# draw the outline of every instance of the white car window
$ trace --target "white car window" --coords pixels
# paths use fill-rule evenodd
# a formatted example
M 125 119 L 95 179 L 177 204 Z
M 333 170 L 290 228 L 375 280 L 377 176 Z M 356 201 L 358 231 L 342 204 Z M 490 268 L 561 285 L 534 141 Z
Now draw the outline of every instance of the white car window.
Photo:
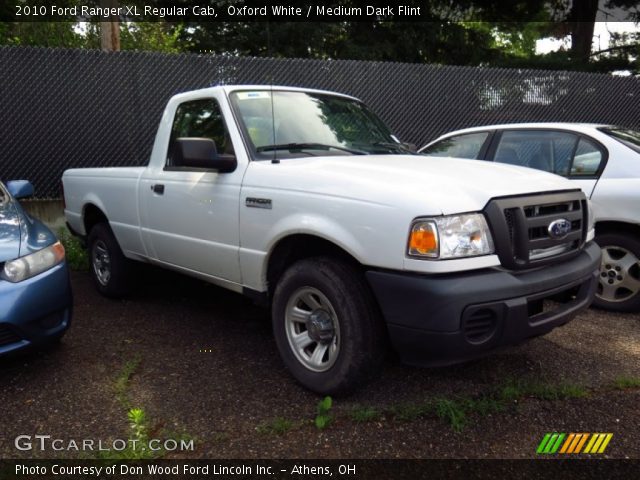
M 537 169 L 565 176 L 569 174 L 572 153 L 575 149 L 578 136 L 567 132 L 544 130 L 507 130 L 502 133 L 494 158 L 495 162 L 524 166 Z
M 571 170 L 571 176 L 595 176 L 599 170 L 602 159 L 602 152 L 591 142 L 583 138 L 581 138 L 578 144 L 574 157 Z
M 490 132 L 478 132 L 476 133 L 465 134 L 448 138 L 434 144 L 424 149 L 421 153 L 428 156 L 452 157 L 470 159 L 474 159 L 478 158 L 481 149 Z

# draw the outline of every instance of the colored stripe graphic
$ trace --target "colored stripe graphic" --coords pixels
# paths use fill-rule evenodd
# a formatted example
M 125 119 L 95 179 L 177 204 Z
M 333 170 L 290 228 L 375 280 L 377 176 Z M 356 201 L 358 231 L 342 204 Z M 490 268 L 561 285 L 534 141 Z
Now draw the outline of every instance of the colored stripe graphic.
M 569 433 L 569 434 L 553 432 L 545 434 L 537 449 L 537 454 L 579 454 L 581 453 L 600 454 L 604 452 L 612 438 L 613 433 Z

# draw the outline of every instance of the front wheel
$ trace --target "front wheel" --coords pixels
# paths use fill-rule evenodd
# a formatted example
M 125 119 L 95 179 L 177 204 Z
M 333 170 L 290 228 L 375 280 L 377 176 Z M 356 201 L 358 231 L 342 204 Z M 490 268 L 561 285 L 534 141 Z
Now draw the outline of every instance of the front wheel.
M 608 310 L 630 312 L 640 310 L 640 241 L 628 234 L 612 233 L 605 233 L 596 237 L 596 241 L 602 249 L 602 257 L 598 288 L 593 305 Z
M 361 273 L 349 264 L 329 257 L 320 257 L 299 261 L 290 267 L 279 281 L 275 290 L 272 311 L 273 329 L 278 348 L 285 364 L 297 380 L 307 388 L 321 394 L 344 394 L 366 381 L 381 363 L 384 356 L 384 329 L 373 298 Z
M 115 237 L 108 224 L 101 223 L 94 226 L 91 230 L 88 239 L 90 267 L 91 273 L 96 287 L 100 293 L 108 297 L 115 298 L 121 297 L 128 293 L 130 289 L 130 262 L 124 255 Z

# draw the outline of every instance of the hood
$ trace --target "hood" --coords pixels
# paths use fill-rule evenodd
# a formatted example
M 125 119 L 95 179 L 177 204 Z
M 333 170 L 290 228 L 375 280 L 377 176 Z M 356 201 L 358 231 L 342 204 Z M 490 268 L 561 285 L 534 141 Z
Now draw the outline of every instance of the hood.
M 38 220 L 30 217 L 16 201 L 12 200 L 8 202 L 0 205 L 0 263 L 33 253 L 56 242 L 56 237 L 47 226 Z
M 444 215 L 482 210 L 491 198 L 548 191 L 575 190 L 576 186 L 563 177 L 528 168 L 482 161 L 412 155 L 361 155 L 283 159 L 278 165 L 267 162 L 253 162 L 257 167 L 245 177 L 245 183 L 258 187 L 282 188 L 282 184 L 299 191 L 347 198 L 408 209 L 419 215 Z
M 13 203 L 10 201 L 0 204 L 0 263 L 17 258 L 19 255 L 21 242 L 20 225 L 20 215 L 14 207 Z

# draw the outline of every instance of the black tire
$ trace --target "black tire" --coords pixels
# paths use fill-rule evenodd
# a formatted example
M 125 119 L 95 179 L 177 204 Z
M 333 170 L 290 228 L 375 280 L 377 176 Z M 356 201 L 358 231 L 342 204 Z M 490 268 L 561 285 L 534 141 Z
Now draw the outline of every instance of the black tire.
M 124 255 L 108 224 L 100 222 L 91 229 L 88 239 L 90 271 L 96 287 L 99 292 L 105 296 L 112 298 L 119 298 L 129 293 L 131 285 L 131 269 L 130 262 Z
M 602 249 L 603 254 L 599 278 L 600 282 L 593 305 L 600 308 L 613 311 L 628 312 L 640 311 L 640 240 L 634 237 L 632 233 L 612 232 L 607 232 L 596 236 L 596 241 Z
M 384 359 L 386 330 L 378 312 L 378 308 L 362 274 L 349 264 L 329 257 L 317 257 L 298 261 L 287 270 L 277 284 L 272 305 L 272 320 L 275 339 L 283 361 L 298 382 L 310 390 L 323 395 L 344 395 L 362 384 L 376 372 Z M 306 333 L 309 338 L 319 334 L 328 336 L 331 329 L 316 329 L 317 323 L 308 328 L 310 322 L 321 321 L 325 312 L 330 316 L 334 335 L 332 341 L 325 338 L 310 345 L 307 352 L 293 347 L 293 336 Z M 305 311 L 307 322 L 288 320 L 287 313 L 294 307 Z M 313 366 L 311 351 L 326 347 L 326 352 L 322 359 Z M 315 298 L 316 307 L 310 307 L 303 299 L 308 295 Z M 318 371 L 311 368 L 323 369 Z

